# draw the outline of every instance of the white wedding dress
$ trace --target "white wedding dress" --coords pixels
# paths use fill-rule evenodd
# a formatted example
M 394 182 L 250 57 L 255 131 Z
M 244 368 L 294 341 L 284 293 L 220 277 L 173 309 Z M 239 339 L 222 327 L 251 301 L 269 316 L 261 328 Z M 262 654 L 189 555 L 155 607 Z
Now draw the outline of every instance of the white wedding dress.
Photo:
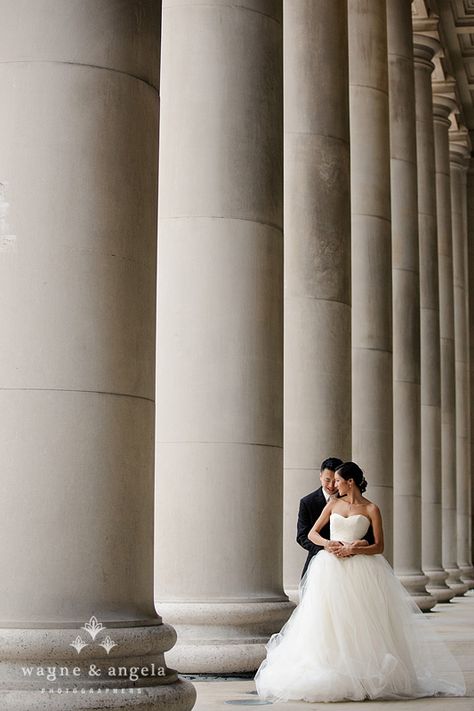
M 301 601 L 280 633 L 273 635 L 266 646 L 267 656 L 258 669 L 255 680 L 259 697 L 273 701 L 302 700 L 312 702 L 373 699 L 394 699 L 441 695 L 461 696 L 465 694 L 465 685 L 462 673 L 446 645 L 432 629 L 432 624 L 421 612 L 382 555 L 358 555 L 342 558 L 323 550 L 313 557 L 300 586 Z M 347 542 L 363 538 L 371 522 L 365 515 L 343 516 L 332 512 L 330 519 L 331 539 Z

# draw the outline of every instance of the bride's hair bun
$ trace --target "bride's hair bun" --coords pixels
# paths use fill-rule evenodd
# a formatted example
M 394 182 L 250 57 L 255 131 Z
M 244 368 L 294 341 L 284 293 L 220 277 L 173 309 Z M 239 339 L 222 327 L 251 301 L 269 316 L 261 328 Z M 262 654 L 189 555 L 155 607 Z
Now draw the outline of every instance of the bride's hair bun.
M 349 461 L 344 463 L 339 466 L 336 470 L 339 476 L 346 480 L 353 479 L 354 483 L 359 487 L 361 493 L 364 493 L 367 488 L 367 482 L 364 476 L 363 472 L 357 464 Z

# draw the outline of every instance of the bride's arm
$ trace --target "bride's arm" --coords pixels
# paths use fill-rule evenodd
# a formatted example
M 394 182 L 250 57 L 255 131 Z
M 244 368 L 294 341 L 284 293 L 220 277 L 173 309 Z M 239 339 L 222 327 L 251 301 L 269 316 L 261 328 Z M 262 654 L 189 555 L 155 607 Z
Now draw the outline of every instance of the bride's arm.
M 362 541 L 356 541 L 346 545 L 335 553 L 340 557 L 344 557 L 354 555 L 354 554 L 371 555 L 381 554 L 384 549 L 384 543 L 382 519 L 379 508 L 374 504 L 372 504 L 368 507 L 367 512 L 370 518 L 372 526 L 374 538 L 374 543 L 369 545 L 364 541 L 362 546 Z
M 308 534 L 307 538 L 316 545 L 321 546 L 330 551 L 334 550 L 340 547 L 342 545 L 337 541 L 332 541 L 324 538 L 320 535 L 319 531 L 329 522 L 330 516 L 334 506 L 334 501 L 330 499 L 323 510 Z
M 354 541 L 353 540 L 352 544 L 357 547 L 362 547 L 370 545 L 366 539 L 358 539 Z

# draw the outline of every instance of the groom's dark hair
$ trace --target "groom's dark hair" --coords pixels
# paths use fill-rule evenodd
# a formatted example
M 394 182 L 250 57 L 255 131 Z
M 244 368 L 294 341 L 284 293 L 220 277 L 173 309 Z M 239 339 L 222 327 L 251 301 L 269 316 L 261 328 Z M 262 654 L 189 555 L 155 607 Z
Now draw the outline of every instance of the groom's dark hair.
M 321 464 L 320 470 L 321 472 L 325 469 L 329 469 L 331 471 L 335 472 L 336 469 L 343 463 L 341 459 L 335 458 L 326 458 Z

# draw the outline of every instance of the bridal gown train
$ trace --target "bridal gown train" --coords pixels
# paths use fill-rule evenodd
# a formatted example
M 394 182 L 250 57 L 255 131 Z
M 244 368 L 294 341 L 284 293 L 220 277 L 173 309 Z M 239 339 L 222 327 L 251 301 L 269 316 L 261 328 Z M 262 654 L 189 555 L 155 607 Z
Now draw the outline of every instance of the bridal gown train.
M 255 679 L 258 696 L 271 701 L 303 700 L 318 701 L 412 698 L 437 695 L 461 696 L 465 694 L 464 678 L 453 656 L 397 578 L 382 555 L 356 555 L 342 559 L 323 550 L 313 557 L 300 586 L 301 602 L 280 632 L 272 636 L 266 646 L 267 656 L 258 669 Z M 331 539 L 347 542 L 363 538 L 371 522 L 362 514 L 345 517 L 332 512 L 330 519 Z

